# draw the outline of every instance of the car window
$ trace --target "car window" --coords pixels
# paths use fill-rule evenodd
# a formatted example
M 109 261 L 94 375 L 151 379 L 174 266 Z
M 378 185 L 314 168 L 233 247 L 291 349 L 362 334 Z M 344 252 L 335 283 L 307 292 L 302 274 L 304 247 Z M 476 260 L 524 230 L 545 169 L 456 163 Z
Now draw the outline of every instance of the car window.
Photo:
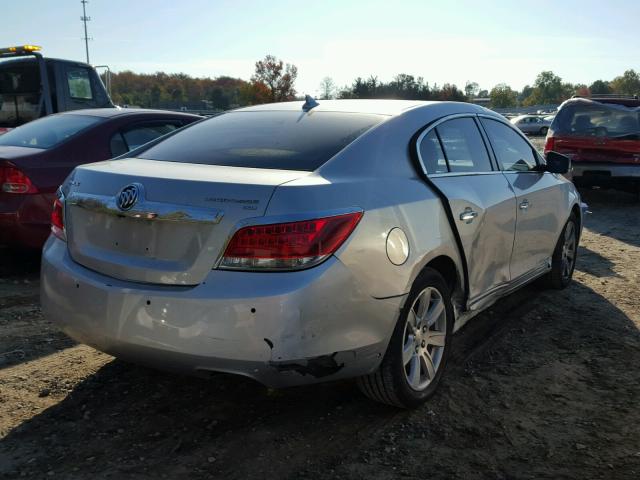
M 45 117 L 25 124 L 0 136 L 0 145 L 19 146 L 44 149 L 51 148 L 59 144 L 77 134 L 81 131 L 95 124 L 104 120 L 104 118 L 85 115 L 69 114 L 62 114 Z
M 422 139 L 419 150 L 421 159 L 426 169 L 428 174 L 446 173 L 448 172 L 448 168 L 444 154 L 435 130 L 432 130 Z
M 571 102 L 560 108 L 551 125 L 551 130 L 556 134 L 560 135 L 584 137 L 604 137 L 636 140 L 640 138 L 640 108 L 586 101 Z
M 531 146 L 523 139 L 521 135 L 505 124 L 501 122 L 494 120 L 482 118 L 481 121 L 486 131 L 498 161 L 503 170 L 512 171 L 529 171 L 534 170 L 537 166 L 534 152 Z
M 157 144 L 140 154 L 138 158 L 189 163 L 257 168 L 314 171 L 361 135 L 387 118 L 383 115 L 313 111 L 306 113 L 293 109 L 292 111 L 242 111 L 226 113 L 197 123 Z
M 444 122 L 436 128 L 447 160 L 450 172 L 455 173 L 487 172 L 492 170 L 491 162 L 484 143 L 475 121 L 471 118 L 458 118 Z
M 69 93 L 69 96 L 74 99 L 87 100 L 92 100 L 93 98 L 90 79 L 89 72 L 86 68 L 75 68 L 71 69 L 68 69 L 66 73 Z
M 161 136 L 170 133 L 181 126 L 174 122 L 169 123 L 163 123 L 142 125 L 135 127 L 129 128 L 120 133 L 125 145 L 126 150 L 122 153 L 139 147 Z M 112 154 L 113 152 L 113 148 L 122 148 L 122 146 L 117 144 L 119 141 L 115 136 L 112 140 Z
M 129 150 L 123 136 L 121 132 L 117 132 L 117 133 L 113 135 L 110 141 L 110 149 L 112 157 L 116 157 L 124 154 L 128 152 Z

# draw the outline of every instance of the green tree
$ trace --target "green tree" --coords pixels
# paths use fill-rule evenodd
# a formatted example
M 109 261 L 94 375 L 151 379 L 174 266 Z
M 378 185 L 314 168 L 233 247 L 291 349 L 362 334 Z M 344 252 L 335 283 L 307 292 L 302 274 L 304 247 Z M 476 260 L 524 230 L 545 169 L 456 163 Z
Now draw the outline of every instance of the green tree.
M 288 63 L 285 65 L 283 61 L 272 55 L 267 55 L 263 60 L 259 60 L 255 65 L 255 72 L 252 78 L 253 82 L 261 83 L 265 85 L 269 91 L 270 95 L 270 102 L 276 102 L 290 100 L 294 99 L 296 92 L 294 88 L 294 84 L 297 77 L 297 67 Z
M 610 94 L 612 93 L 610 85 L 608 81 L 600 80 L 596 80 L 589 86 L 590 94 Z
M 475 98 L 478 94 L 480 90 L 479 87 L 478 83 L 474 82 L 467 81 L 464 89 L 466 97 L 469 99 Z
M 631 69 L 624 72 L 624 74 L 615 78 L 610 82 L 610 86 L 613 92 L 619 94 L 635 95 L 640 94 L 640 75 L 635 70 Z
M 524 100 L 524 105 L 530 105 L 551 104 L 560 103 L 571 95 L 567 95 L 566 84 L 563 84 L 562 79 L 551 71 L 543 71 L 538 75 L 534 84 L 532 93 Z
M 502 83 L 495 86 L 491 91 L 489 95 L 491 99 L 491 105 L 496 108 L 505 108 L 515 106 L 517 102 L 517 92 L 511 89 L 511 87 L 503 83 Z

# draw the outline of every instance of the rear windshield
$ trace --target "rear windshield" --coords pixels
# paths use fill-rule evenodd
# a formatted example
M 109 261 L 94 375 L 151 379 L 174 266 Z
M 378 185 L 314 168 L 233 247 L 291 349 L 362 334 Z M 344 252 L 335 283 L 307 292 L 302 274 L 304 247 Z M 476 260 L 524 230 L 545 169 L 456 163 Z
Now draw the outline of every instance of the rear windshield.
M 330 112 L 274 111 L 257 112 L 230 112 L 193 125 L 157 144 L 138 156 L 145 159 L 226 166 L 314 171 L 363 133 L 386 118 L 380 115 Z
M 581 101 L 566 104 L 560 109 L 551 126 L 552 131 L 557 135 L 589 137 L 587 136 L 640 140 L 640 107 L 629 107 L 613 104 L 608 104 L 590 101 Z
M 0 145 L 28 147 L 43 149 L 49 149 L 63 142 L 86 128 L 105 119 L 99 117 L 71 114 L 64 114 L 45 117 L 23 125 L 0 136 Z
M 17 64 L 7 61 L 5 65 L 0 65 L 0 127 L 8 128 L 15 127 L 40 117 L 42 108 L 40 101 L 40 76 L 36 65 L 30 64 Z

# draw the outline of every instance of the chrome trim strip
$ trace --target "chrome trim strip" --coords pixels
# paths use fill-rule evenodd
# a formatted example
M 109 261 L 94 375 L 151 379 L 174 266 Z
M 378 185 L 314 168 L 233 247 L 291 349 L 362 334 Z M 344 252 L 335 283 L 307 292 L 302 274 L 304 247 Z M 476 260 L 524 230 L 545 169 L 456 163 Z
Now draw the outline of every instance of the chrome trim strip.
M 81 193 L 72 193 L 67 198 L 67 204 L 90 211 L 114 216 L 148 220 L 191 223 L 200 223 L 219 224 L 225 212 L 217 209 L 205 208 L 184 205 L 180 205 L 149 201 L 141 197 L 132 209 L 123 211 L 118 208 L 116 201 L 117 197 Z
M 460 114 L 455 114 L 443 117 L 435 121 L 419 135 L 415 142 L 417 156 L 424 174 L 429 177 L 440 176 L 460 175 L 460 172 L 453 173 L 444 173 L 432 175 L 428 173 L 420 152 L 420 145 L 425 136 L 438 126 L 446 121 L 458 118 L 473 118 L 478 114 L 472 113 L 462 113 Z M 477 174 L 475 172 L 471 173 L 464 172 L 463 175 Z M 478 173 L 495 173 L 493 172 L 477 172 Z

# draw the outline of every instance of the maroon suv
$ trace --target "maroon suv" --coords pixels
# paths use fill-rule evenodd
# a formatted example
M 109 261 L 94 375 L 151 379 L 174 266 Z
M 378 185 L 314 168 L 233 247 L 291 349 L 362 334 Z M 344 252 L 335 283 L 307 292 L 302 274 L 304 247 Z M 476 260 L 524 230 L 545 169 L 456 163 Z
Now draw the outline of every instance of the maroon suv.
M 146 143 L 202 118 L 196 115 L 175 112 L 129 109 L 104 108 L 68 112 L 48 116 L 28 123 L 0 136 L 0 244 L 40 249 L 50 232 L 50 218 L 56 190 L 75 166 L 85 163 L 103 160 L 124 154 Z
M 640 193 L 640 101 L 637 97 L 607 96 L 606 97 L 574 98 L 563 103 L 550 127 L 546 140 L 545 152 L 554 151 L 565 154 L 572 159 L 573 171 L 573 180 L 576 185 L 611 187 Z

